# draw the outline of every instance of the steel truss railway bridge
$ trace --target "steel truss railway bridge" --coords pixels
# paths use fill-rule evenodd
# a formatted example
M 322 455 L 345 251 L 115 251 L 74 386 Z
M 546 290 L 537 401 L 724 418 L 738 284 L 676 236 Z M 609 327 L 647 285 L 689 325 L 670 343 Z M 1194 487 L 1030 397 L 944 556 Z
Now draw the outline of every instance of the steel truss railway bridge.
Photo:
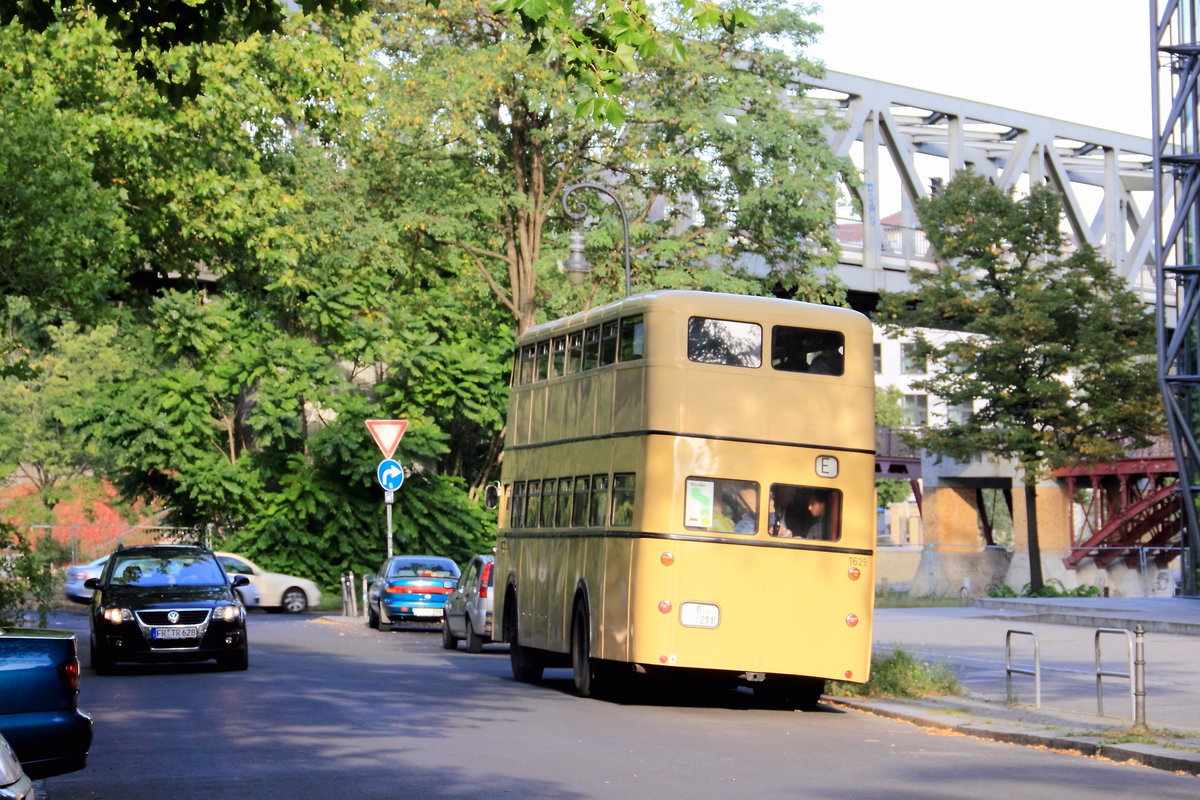
M 843 255 L 836 272 L 850 289 L 852 306 L 872 310 L 879 292 L 910 289 L 909 270 L 934 268 L 934 261 L 915 214 L 915 204 L 964 168 L 987 177 L 1000 187 L 1023 190 L 1045 182 L 1059 192 L 1071 238 L 1094 245 L 1156 312 L 1159 343 L 1159 372 L 1171 442 L 1152 456 L 1132 453 L 1125 463 L 1061 474 L 1071 492 L 1085 484 L 1091 489 L 1086 521 L 1065 562 L 1070 569 L 1089 559 L 1100 566 L 1120 558 L 1164 558 L 1182 551 L 1183 592 L 1198 594 L 1196 571 L 1200 563 L 1197 504 L 1200 495 L 1200 109 L 1200 0 L 1147 0 L 1153 108 L 1149 110 L 1153 138 L 1143 138 L 837 72 L 806 80 L 808 97 L 835 112 L 843 123 L 827 132 L 836 154 L 850 158 L 861 172 L 861 183 L 854 189 L 857 210 L 838 222 Z M 921 468 L 911 454 L 896 458 L 880 453 L 880 477 L 916 478 Z

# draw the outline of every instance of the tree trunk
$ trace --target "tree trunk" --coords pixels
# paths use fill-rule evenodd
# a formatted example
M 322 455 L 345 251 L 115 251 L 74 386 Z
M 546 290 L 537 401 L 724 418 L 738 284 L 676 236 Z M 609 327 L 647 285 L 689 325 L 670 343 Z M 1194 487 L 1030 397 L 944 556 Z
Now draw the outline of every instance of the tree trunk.
M 1036 494 L 1036 485 L 1031 483 L 1026 483 L 1024 488 L 1025 496 L 1028 549 L 1030 565 L 1030 586 L 1032 595 L 1038 595 L 1044 587 L 1042 571 L 1040 548 L 1038 537 Z

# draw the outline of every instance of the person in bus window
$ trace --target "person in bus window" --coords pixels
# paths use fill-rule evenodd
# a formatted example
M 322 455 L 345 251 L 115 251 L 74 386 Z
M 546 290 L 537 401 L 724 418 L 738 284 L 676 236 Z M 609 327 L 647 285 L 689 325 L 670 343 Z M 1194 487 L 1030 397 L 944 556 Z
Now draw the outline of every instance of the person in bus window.
M 736 521 L 732 532 L 739 533 L 755 533 L 757 526 L 757 517 L 756 513 L 757 503 L 757 494 L 754 488 L 750 486 L 745 486 L 736 493 L 733 506 L 734 512 L 732 516 Z
M 807 513 L 799 501 L 799 493 L 796 486 L 784 484 L 778 484 L 772 488 L 769 503 L 769 534 L 773 536 L 788 538 L 799 535 L 803 528 Z
M 822 493 L 812 492 L 809 496 L 806 507 L 812 519 L 803 530 L 802 537 L 810 539 L 824 539 L 828 538 L 825 531 L 827 520 L 827 510 L 828 506 L 827 499 Z

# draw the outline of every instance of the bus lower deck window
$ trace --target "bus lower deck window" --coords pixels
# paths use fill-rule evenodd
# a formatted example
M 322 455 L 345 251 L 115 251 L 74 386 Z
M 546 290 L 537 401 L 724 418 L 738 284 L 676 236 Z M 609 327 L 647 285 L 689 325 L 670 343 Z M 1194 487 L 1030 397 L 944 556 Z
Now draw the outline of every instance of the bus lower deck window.
M 607 516 L 609 507 L 608 476 L 604 474 L 592 475 L 592 491 L 589 510 L 589 525 L 595 527 L 604 526 L 607 522 Z
M 834 489 L 786 484 L 772 484 L 769 495 L 768 532 L 771 536 L 832 541 L 840 540 L 840 524 L 841 492 Z
M 757 482 L 714 478 L 689 477 L 686 482 L 685 507 L 685 528 L 724 533 L 755 534 L 758 529 L 759 503 L 759 487 Z
M 632 473 L 619 473 L 613 475 L 612 508 L 612 525 L 618 527 L 630 527 L 633 523 L 634 507 L 636 492 L 636 476 Z

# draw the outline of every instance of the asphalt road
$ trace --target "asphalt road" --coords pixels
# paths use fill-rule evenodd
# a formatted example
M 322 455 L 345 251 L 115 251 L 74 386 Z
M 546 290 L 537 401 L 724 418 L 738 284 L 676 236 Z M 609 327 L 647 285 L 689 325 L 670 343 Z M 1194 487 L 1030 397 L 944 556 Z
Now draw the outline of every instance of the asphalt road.
M 255 614 L 250 620 L 251 664 L 247 672 L 221 672 L 215 666 L 127 667 L 114 677 L 96 677 L 86 666 L 86 618 L 68 615 L 66 625 L 78 629 L 85 665 L 80 706 L 95 718 L 95 737 L 87 769 L 41 782 L 48 800 L 189 800 L 193 798 L 498 798 L 917 798 L 1116 797 L 1195 798 L 1200 792 L 1198 778 L 1077 756 L 930 732 L 902 722 L 823 706 L 811 714 L 759 708 L 749 694 L 722 691 L 696 701 L 661 696 L 628 705 L 574 697 L 568 671 L 550 670 L 542 685 L 517 684 L 510 677 L 506 648 L 490 645 L 482 655 L 443 651 L 437 631 L 383 632 L 308 615 L 293 617 Z

